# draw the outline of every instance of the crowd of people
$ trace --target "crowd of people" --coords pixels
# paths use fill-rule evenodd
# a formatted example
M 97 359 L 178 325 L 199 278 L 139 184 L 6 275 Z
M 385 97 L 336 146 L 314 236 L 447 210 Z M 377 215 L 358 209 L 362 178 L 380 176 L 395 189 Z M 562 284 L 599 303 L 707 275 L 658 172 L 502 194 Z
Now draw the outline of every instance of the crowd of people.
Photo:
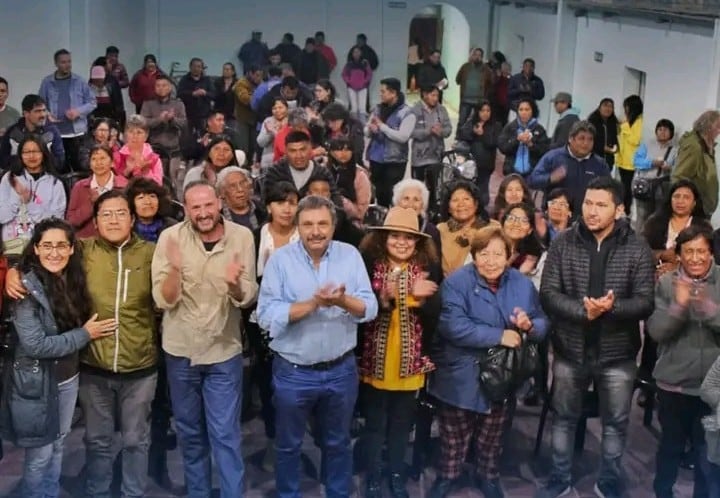
M 378 56 L 360 33 L 342 68 L 321 31 L 298 47 L 291 32 L 271 51 L 258 31 L 239 49 L 242 77 L 228 61 L 217 79 L 208 77 L 202 59 L 194 58 L 177 84 L 161 69 L 154 54 L 145 55 L 143 67 L 130 78 L 114 45 L 93 63 L 87 79 L 73 72 L 71 54 L 62 48 L 54 54 L 56 70 L 22 99 L 22 115 L 7 104 L 9 81 L 0 77 L 0 210 L 5 358 L 0 389 L 0 436 L 26 451 L 18 497 L 58 497 L 64 443 L 79 404 L 84 422 L 86 496 L 109 496 L 116 456 L 112 446 L 119 432 L 122 496 L 144 496 L 149 476 L 168 487 L 167 452 L 179 444 L 187 496 L 210 497 L 214 465 L 222 498 L 242 497 L 245 487 L 241 431 L 257 391 L 267 445 L 260 467 L 273 474 L 280 498 L 301 497 L 301 449 L 308 430 L 323 456 L 320 477 L 327 497 L 350 497 L 353 471 L 364 470 L 363 497 L 408 498 L 406 479 L 427 467 L 432 421 L 438 424 L 440 453 L 430 497 L 445 498 L 455 489 L 468 462 L 476 485 L 486 498 L 504 497 L 499 461 L 518 405 L 552 404 L 552 471 L 536 498 L 557 498 L 571 493 L 574 442 L 590 384 L 594 385 L 602 426 L 601 463 L 595 491 L 600 498 L 623 496 L 623 461 L 633 395 L 641 378 L 644 398 L 657 398 L 661 431 L 653 485 L 657 498 L 670 498 L 681 463 L 694 465 L 694 497 L 720 497 L 717 418 L 720 395 L 720 238 L 709 222 L 719 203 L 714 146 L 720 131 L 720 111 L 704 111 L 678 141 L 672 120 L 659 119 L 652 137 L 643 136 L 643 101 L 637 94 L 624 99 L 620 118 L 608 97 L 584 120 L 568 92 L 558 92 L 552 102 L 560 119 L 551 134 L 538 121 L 538 103 L 546 94 L 532 58 L 514 76 L 501 52 L 484 61 L 484 50 L 475 47 L 453 81 L 460 87 L 460 121 L 453 126 L 441 94 L 451 84 L 435 49 L 413 70 L 421 98 L 411 106 L 397 77 L 380 79 L 379 104 L 370 109 L 367 89 L 379 66 Z M 437 194 L 437 169 L 452 133 L 477 166 L 474 178 L 451 181 Z M 347 103 L 328 78 L 337 69 L 347 85 Z M 489 181 L 501 157 L 504 178 L 494 193 Z M 367 221 L 372 202 L 385 208 L 379 224 Z M 120 92 L 127 88 L 137 111 L 126 115 Z M 356 455 L 352 445 L 356 417 L 363 419 Z M 404 458 L 412 445 L 411 472 Z

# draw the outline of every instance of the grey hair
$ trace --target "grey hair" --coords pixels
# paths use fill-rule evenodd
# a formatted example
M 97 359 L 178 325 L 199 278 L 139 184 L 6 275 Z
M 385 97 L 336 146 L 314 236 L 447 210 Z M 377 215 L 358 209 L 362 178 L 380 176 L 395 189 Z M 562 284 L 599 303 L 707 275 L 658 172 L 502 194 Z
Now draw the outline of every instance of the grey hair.
M 594 138 L 596 135 L 596 129 L 593 124 L 586 120 L 582 120 L 576 122 L 572 125 L 569 133 L 569 137 L 572 138 L 576 137 L 580 133 L 585 132 L 590 133 Z
M 408 178 L 410 179 L 405 179 L 397 183 L 393 188 L 392 205 L 398 205 L 405 190 L 409 188 L 412 188 L 420 190 L 423 205 L 422 209 L 423 213 L 426 213 L 428 206 L 430 193 L 425 183 L 419 180 Z
M 308 125 L 308 116 L 307 111 L 303 108 L 296 108 L 289 111 L 288 116 L 288 126 L 293 127 L 299 125 Z
M 298 204 L 295 220 L 295 225 L 299 227 L 299 218 L 302 212 L 306 210 L 316 210 L 324 208 L 329 209 L 333 226 L 336 226 L 337 222 L 337 212 L 334 203 L 330 200 L 323 197 L 312 195 L 308 195 L 301 200 Z
M 140 128 L 147 132 L 149 128 L 147 120 L 142 116 L 138 114 L 132 114 L 127 120 L 126 124 L 125 129 L 128 130 L 132 128 Z
M 217 188 L 221 189 L 225 189 L 225 182 L 230 174 L 235 173 L 240 173 L 244 175 L 248 180 L 252 181 L 250 174 L 247 170 L 237 166 L 227 166 L 220 171 L 217 175 L 216 180 L 216 184 Z
M 712 128 L 720 119 L 720 111 L 714 110 L 707 110 L 698 117 L 693 124 L 693 130 L 702 136 L 705 137 Z

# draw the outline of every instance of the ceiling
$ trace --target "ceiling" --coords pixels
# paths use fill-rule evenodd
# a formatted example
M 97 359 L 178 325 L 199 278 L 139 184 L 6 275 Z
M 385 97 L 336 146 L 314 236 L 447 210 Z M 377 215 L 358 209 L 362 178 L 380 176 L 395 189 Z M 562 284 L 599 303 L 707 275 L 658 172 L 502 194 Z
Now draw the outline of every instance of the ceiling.
M 709 23 L 720 17 L 720 0 L 566 0 L 566 4 L 579 15 L 598 13 L 606 17 L 624 15 L 647 18 L 662 22 L 671 22 L 675 20 L 689 22 Z M 493 0 L 495 4 L 504 5 L 513 4 L 517 7 L 536 7 L 552 9 L 556 9 L 558 0 L 519 0 L 515 1 L 501 0 Z

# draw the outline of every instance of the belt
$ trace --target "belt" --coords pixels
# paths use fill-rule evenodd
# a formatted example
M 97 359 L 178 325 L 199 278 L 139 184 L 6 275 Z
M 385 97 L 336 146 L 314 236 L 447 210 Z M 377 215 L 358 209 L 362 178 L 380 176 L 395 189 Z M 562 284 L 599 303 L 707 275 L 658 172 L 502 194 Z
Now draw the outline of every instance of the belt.
M 340 364 L 349 357 L 353 355 L 355 351 L 351 350 L 336 358 L 331 360 L 316 363 L 312 364 L 306 365 L 297 364 L 290 362 L 295 368 L 300 368 L 321 371 L 325 371 L 330 369 Z

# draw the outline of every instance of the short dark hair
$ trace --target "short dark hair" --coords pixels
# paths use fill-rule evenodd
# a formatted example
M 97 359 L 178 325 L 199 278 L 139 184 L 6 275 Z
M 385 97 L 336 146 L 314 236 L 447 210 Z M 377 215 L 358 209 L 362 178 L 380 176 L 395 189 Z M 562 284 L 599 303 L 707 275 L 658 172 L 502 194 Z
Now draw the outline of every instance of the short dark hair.
M 431 56 L 437 53 L 437 54 L 441 54 L 441 51 L 439 49 L 435 48 L 434 48 L 429 51 L 428 56 Z
M 189 62 L 189 66 L 193 66 L 191 65 L 196 62 L 200 62 L 204 67 L 204 62 L 201 58 L 197 57 L 192 57 Z
M 546 202 L 547 202 L 563 197 L 570 203 L 571 199 L 569 192 L 564 188 L 557 187 L 551 190 L 547 195 Z
M 321 37 L 325 38 L 325 33 L 322 31 L 318 31 L 315 33 L 315 37 Z
M 537 118 L 539 115 L 539 109 L 537 104 L 535 100 L 529 97 L 522 97 L 518 100 L 517 104 L 517 108 L 519 108 L 520 104 L 525 103 L 529 104 L 531 108 L 533 115 L 534 118 Z
M 119 48 L 113 45 L 111 45 L 106 48 L 106 56 L 109 55 L 113 54 L 118 55 L 119 53 Z
M 132 211 L 131 204 L 127 196 L 124 192 L 117 190 L 112 189 L 102 194 L 98 197 L 93 205 L 93 218 L 97 219 L 100 209 L 105 202 L 112 199 L 123 199 L 128 203 L 128 208 Z
M 569 137 L 572 138 L 583 132 L 590 133 L 594 138 L 596 135 L 596 129 L 594 125 L 587 120 L 581 120 L 576 122 L 572 125 L 569 133 Z
M 523 60 L 523 66 L 526 63 L 530 63 L 534 66 L 536 65 L 535 60 L 532 58 L 528 57 Z
M 439 95 L 440 91 L 438 87 L 433 85 L 427 85 L 420 88 L 421 97 L 427 94 L 434 92 L 438 92 Z
M 478 186 L 471 182 L 466 180 L 459 180 L 448 185 L 445 194 L 442 199 L 440 212 L 443 220 L 446 220 L 450 218 L 449 210 L 450 200 L 454 193 L 459 190 L 465 190 L 473 199 L 477 206 L 476 217 L 481 217 L 484 221 L 489 219 L 483 205 L 482 195 Z
M 144 177 L 134 177 L 128 184 L 126 191 L 130 211 L 133 216 L 137 217 L 135 205 L 135 198 L 142 194 L 155 194 L 158 200 L 158 211 L 156 217 L 160 218 L 169 216 L 172 208 L 169 191 L 163 186 L 159 184 L 155 181 Z
M 3 83 L 9 88 L 9 86 L 8 82 L 5 78 L 1 77 L 0 78 L 0 84 L 4 84 Z
M 285 76 L 281 81 L 281 87 L 286 87 L 294 90 L 299 88 L 299 83 L 298 79 L 294 76 Z
M 36 107 L 40 105 L 46 105 L 46 101 L 40 96 L 36 94 L 27 94 L 22 100 L 21 104 L 21 108 L 23 112 L 30 112 Z
M 695 222 L 689 226 L 680 231 L 675 241 L 675 251 L 678 256 L 681 252 L 682 245 L 699 237 L 703 238 L 707 243 L 710 249 L 711 254 L 713 254 L 713 229 L 709 222 L 705 221 Z
M 586 190 L 603 190 L 611 194 L 613 202 L 616 206 L 623 203 L 624 195 L 624 189 L 622 184 L 618 181 L 609 176 L 601 176 L 593 179 L 587 184 Z
M 365 41 L 367 41 L 367 36 L 363 33 L 359 33 L 356 37 L 356 39 L 361 39 Z
M 655 131 L 656 133 L 658 129 L 662 127 L 667 128 L 670 132 L 670 136 L 671 140 L 674 137 L 675 133 L 675 128 L 674 124 L 671 120 L 664 118 L 658 121 L 655 127 Z
M 315 210 L 325 208 L 329 210 L 333 226 L 337 225 L 337 209 L 331 200 L 319 196 L 307 195 L 299 202 L 295 218 L 295 225 L 298 225 L 299 217 L 304 210 Z M 315 181 L 320 181 L 318 177 Z
M 269 77 L 278 77 L 282 75 L 282 70 L 279 66 L 273 65 L 267 69 L 267 73 Z
M 216 186 L 212 184 L 205 180 L 196 180 L 191 182 L 184 186 L 183 191 L 183 198 L 187 200 L 187 193 L 194 188 L 201 186 L 207 187 L 212 190 L 217 197 L 218 194 Z
M 290 43 L 294 42 L 294 36 L 292 33 L 288 32 L 283 35 L 283 39 L 284 39 L 290 42 Z
M 305 41 L 306 46 L 307 45 L 310 44 L 315 45 L 316 41 L 315 42 L 315 38 L 311 37 L 307 37 Z
M 273 202 L 281 202 L 287 200 L 289 196 L 294 195 L 299 199 L 299 193 L 294 184 L 287 181 L 281 181 L 270 185 L 269 186 L 265 193 L 264 198 L 265 205 L 268 205 Z
M 286 145 L 290 144 L 295 143 L 311 142 L 311 137 L 306 132 L 302 131 L 292 131 L 287 134 L 285 141 Z
M 500 226 L 493 224 L 494 225 L 489 225 L 478 230 L 470 242 L 470 253 L 472 258 L 474 259 L 477 252 L 484 250 L 492 240 L 500 240 L 504 246 L 507 258 L 510 259 L 512 252 L 512 244 L 509 238 L 505 234 L 503 230 Z
M 325 107 L 321 114 L 324 121 L 339 120 L 347 121 L 350 116 L 349 112 L 345 106 L 336 102 L 332 102 Z
M 247 74 L 256 73 L 254 72 L 262 71 L 262 68 L 255 64 L 251 64 L 246 68 L 244 68 L 244 73 Z M 234 70 L 234 65 L 233 68 Z
M 63 55 L 70 55 L 70 52 L 66 49 L 63 48 L 58 50 L 54 53 L 53 58 L 54 62 L 57 62 L 58 58 Z

